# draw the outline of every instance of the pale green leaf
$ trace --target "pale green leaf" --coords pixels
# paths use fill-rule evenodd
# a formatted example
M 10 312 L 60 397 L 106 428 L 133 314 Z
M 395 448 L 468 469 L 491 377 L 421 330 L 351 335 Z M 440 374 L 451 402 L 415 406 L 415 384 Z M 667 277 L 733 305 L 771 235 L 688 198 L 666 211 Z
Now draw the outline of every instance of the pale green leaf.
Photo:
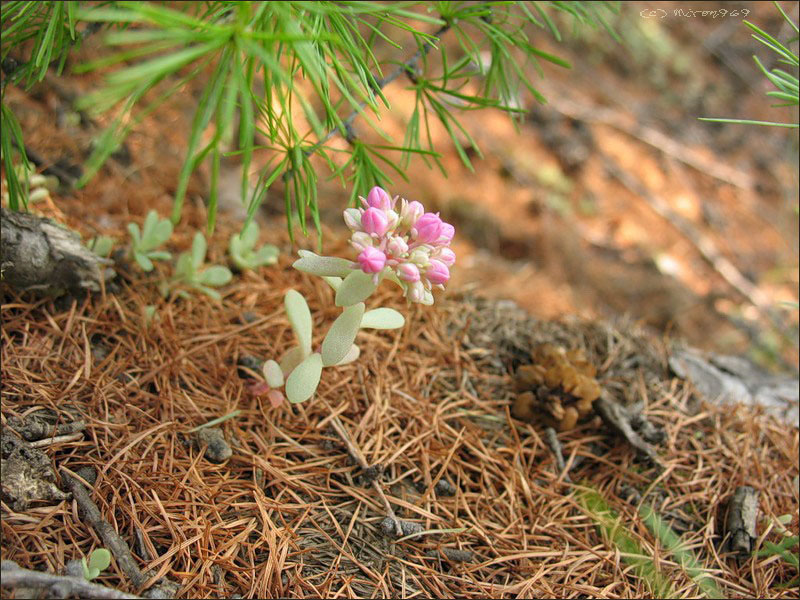
M 139 252 L 134 252 L 134 258 L 139 265 L 143 271 L 148 272 L 152 271 L 153 267 L 152 261 L 145 255 Z
M 359 329 L 364 314 L 365 306 L 362 301 L 346 308 L 339 317 L 335 320 L 322 343 L 322 358 L 324 366 L 332 366 L 343 360 L 351 348 Z
M 271 388 L 279 388 L 283 386 L 284 382 L 284 377 L 282 369 L 276 361 L 272 360 L 267 360 L 264 364 L 262 370 L 266 381 Z
M 343 281 L 339 287 L 336 294 L 335 302 L 337 306 L 349 306 L 367 299 L 375 290 L 377 286 L 373 281 L 373 275 L 365 273 L 359 270 L 352 270 Z
M 207 249 L 207 243 L 202 233 L 197 232 L 193 240 L 191 252 L 192 264 L 195 270 L 199 269 L 202 265 L 204 261 Z
M 365 312 L 361 324 L 361 328 L 386 329 L 395 329 L 403 327 L 405 320 L 402 314 L 395 310 L 390 308 L 377 308 Z
M 288 376 L 296 366 L 302 362 L 305 357 L 302 348 L 295 346 L 286 352 L 281 360 L 280 365 L 281 370 L 284 376 Z
M 352 270 L 352 262 L 342 258 L 320 256 L 307 251 L 302 251 L 301 258 L 293 263 L 294 268 L 303 272 L 319 276 L 346 277 Z
M 344 365 L 353 362 L 359 358 L 360 354 L 360 349 L 357 345 L 353 344 L 343 359 L 338 362 L 335 366 Z
M 90 569 L 97 569 L 100 571 L 107 569 L 110 565 L 111 561 L 111 554 L 106 548 L 100 548 L 93 551 L 90 555 L 88 565 Z
M 149 237 L 152 242 L 152 247 L 156 247 L 166 242 L 170 237 L 172 235 L 173 229 L 172 223 L 167 219 L 163 219 L 157 223 Z
M 216 265 L 209 267 L 199 274 L 198 279 L 199 283 L 210 286 L 218 287 L 226 284 L 232 280 L 232 273 L 227 267 Z
M 285 296 L 285 307 L 288 318 L 297 340 L 303 352 L 303 356 L 306 357 L 311 353 L 312 329 L 313 325 L 309 308 L 304 297 L 298 292 L 294 290 L 289 290 Z
M 333 277 L 323 276 L 322 279 L 335 291 L 337 291 L 343 280 L 341 277 Z
M 140 230 L 138 224 L 134 223 L 130 223 L 126 226 L 131 236 L 134 248 L 138 248 L 141 244 L 141 239 Z
M 291 403 L 298 403 L 307 400 L 313 395 L 317 388 L 319 383 L 323 364 L 321 355 L 317 352 L 309 356 L 294 369 L 286 380 L 286 393 L 287 397 Z
M 254 221 L 250 221 L 244 229 L 241 234 L 241 242 L 245 248 L 250 249 L 254 247 L 257 241 L 259 231 L 258 226 Z
M 254 259 L 257 266 L 274 264 L 278 261 L 279 250 L 275 245 L 265 245 L 256 251 Z

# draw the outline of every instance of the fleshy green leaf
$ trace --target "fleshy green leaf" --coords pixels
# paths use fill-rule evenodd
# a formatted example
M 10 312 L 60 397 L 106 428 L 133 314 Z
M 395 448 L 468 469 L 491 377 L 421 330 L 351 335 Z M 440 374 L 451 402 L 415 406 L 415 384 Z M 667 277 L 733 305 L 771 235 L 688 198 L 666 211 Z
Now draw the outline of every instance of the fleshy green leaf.
M 365 273 L 359 270 L 352 270 L 345 278 L 339 287 L 336 294 L 335 302 L 337 306 L 349 306 L 367 299 L 375 290 L 377 286 L 373 281 L 373 275 Z
M 181 253 L 178 258 L 175 269 L 174 276 L 177 279 L 184 279 L 188 280 L 193 279 L 195 270 L 193 266 L 191 254 L 187 253 Z
M 144 272 L 150 272 L 153 268 L 153 264 L 149 258 L 145 255 L 139 252 L 134 252 L 134 258 Z
M 353 362 L 359 358 L 360 354 L 360 348 L 354 343 L 343 359 L 338 362 L 335 366 L 344 365 Z
M 345 277 L 352 271 L 352 262 L 342 258 L 319 256 L 313 253 L 304 250 L 300 258 L 291 265 L 297 270 L 318 276 Z
M 171 253 L 167 251 L 162 251 L 155 250 L 145 253 L 151 260 L 169 260 L 171 257 Z
M 294 369 L 286 381 L 286 393 L 287 397 L 291 403 L 298 403 L 307 400 L 313 395 L 319 384 L 323 363 L 320 353 L 314 353 L 309 356 Z
M 368 311 L 364 313 L 361 324 L 361 328 L 386 329 L 395 329 L 403 327 L 405 320 L 403 315 L 394 309 L 388 308 L 376 308 Z
M 207 243 L 202 233 L 197 232 L 193 240 L 191 252 L 192 264 L 195 270 L 199 269 L 203 263 L 206 255 L 207 247 Z
M 280 367 L 282 372 L 285 377 L 289 375 L 297 365 L 303 361 L 304 357 L 303 350 L 299 346 L 295 346 L 286 352 L 280 362 Z
M 323 276 L 322 279 L 335 291 L 337 291 L 343 280 L 341 277 L 333 277 Z
M 264 245 L 255 252 L 255 263 L 257 266 L 274 264 L 278 261 L 279 250 L 275 245 Z
M 304 297 L 298 292 L 294 290 L 289 290 L 285 296 L 285 307 L 288 318 L 304 356 L 307 357 L 311 352 L 312 328 L 313 325 L 309 308 Z
M 232 273 L 227 267 L 215 265 L 206 269 L 199 275 L 198 279 L 199 283 L 206 285 L 217 287 L 227 284 L 232 278 Z
M 166 242 L 172 234 L 173 228 L 172 224 L 168 219 L 164 219 L 158 222 L 150 236 L 152 243 L 152 247 L 156 247 Z
M 322 358 L 324 366 L 332 366 L 343 360 L 351 348 L 359 329 L 364 314 L 365 306 L 362 301 L 346 308 L 339 317 L 335 320 L 322 343 Z
M 100 571 L 107 569 L 110 565 L 111 561 L 111 554 L 106 548 L 100 548 L 94 550 L 90 555 L 88 563 L 89 569 L 97 569 Z
M 255 246 L 258 236 L 258 225 L 254 221 L 250 221 L 241 233 L 241 242 L 244 248 L 251 249 Z
M 279 388 L 283 386 L 284 382 L 284 377 L 282 369 L 276 361 L 272 360 L 267 360 L 264 364 L 262 370 L 266 381 L 269 386 L 273 388 Z
M 134 248 L 138 248 L 141 244 L 141 237 L 140 230 L 137 223 L 128 223 L 127 227 L 132 239 Z

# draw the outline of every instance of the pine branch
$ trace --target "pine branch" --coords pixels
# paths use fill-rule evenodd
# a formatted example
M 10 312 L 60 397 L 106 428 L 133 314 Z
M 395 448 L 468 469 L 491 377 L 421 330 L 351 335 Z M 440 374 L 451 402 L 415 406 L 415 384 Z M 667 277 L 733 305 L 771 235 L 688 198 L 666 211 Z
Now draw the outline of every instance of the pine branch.
M 434 46 L 430 41 L 426 41 L 422 47 L 417 50 L 415 54 L 405 61 L 392 72 L 384 78 L 376 78 L 378 89 L 382 90 L 389 84 L 405 73 L 413 73 L 421 59 L 425 57 Z M 316 144 L 304 152 L 306 156 L 310 156 L 336 135 L 341 133 L 350 142 L 355 137 L 352 128 L 352 124 L 355 119 L 367 105 L 366 101 L 359 102 L 359 109 L 354 110 L 344 121 L 344 133 L 340 127 L 333 128 Z M 438 39 L 451 28 L 449 23 L 440 27 L 433 35 Z

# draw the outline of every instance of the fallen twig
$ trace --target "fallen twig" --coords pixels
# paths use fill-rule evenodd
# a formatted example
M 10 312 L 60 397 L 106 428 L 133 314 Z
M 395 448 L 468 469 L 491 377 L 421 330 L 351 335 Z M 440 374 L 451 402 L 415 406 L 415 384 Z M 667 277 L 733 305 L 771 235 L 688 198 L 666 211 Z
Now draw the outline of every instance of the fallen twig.
M 80 440 L 84 437 L 83 433 L 73 433 L 73 434 L 57 436 L 38 440 L 29 443 L 32 448 L 40 448 L 50 446 L 57 444 Z
M 662 466 L 655 451 L 640 435 L 632 423 L 634 415 L 632 415 L 621 405 L 609 397 L 607 392 L 603 391 L 598 399 L 594 402 L 595 409 L 606 424 L 618 433 L 641 454 L 645 456 L 651 461 L 658 466 Z
M 92 583 L 83 578 L 60 575 L 21 568 L 14 561 L 2 560 L 0 583 L 3 587 L 12 588 L 26 587 L 31 588 L 48 588 L 50 597 L 65 598 L 73 595 L 82 598 L 113 599 L 139 599 L 140 597 L 111 588 Z
M 557 437 L 557 434 L 554 428 L 550 427 L 546 427 L 544 432 L 545 434 L 545 440 L 552 453 L 554 454 L 558 473 L 562 478 L 564 482 L 571 483 L 571 480 L 568 474 L 565 461 L 563 455 L 563 450 L 560 442 Z
M 91 498 L 88 490 L 80 481 L 77 475 L 65 467 L 61 467 L 65 482 L 68 488 L 72 493 L 78 504 L 86 521 L 98 532 L 104 544 L 112 553 L 120 567 L 130 579 L 135 587 L 139 588 L 145 584 L 150 577 L 140 570 L 126 542 L 121 538 L 110 524 L 103 519 L 99 509 Z

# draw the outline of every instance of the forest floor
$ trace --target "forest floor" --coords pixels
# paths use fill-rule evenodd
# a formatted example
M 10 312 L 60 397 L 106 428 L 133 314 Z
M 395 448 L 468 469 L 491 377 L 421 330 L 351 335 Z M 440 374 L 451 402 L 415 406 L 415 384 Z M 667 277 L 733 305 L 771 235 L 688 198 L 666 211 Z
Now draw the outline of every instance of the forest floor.
M 714 355 L 745 355 L 769 373 L 797 376 L 798 287 L 797 131 L 698 122 L 700 115 L 797 121 L 797 110 L 769 108 L 765 84 L 750 55 L 767 60 L 736 18 L 642 18 L 648 3 L 628 3 L 617 25 L 626 42 L 618 45 L 601 31 L 543 46 L 573 63 L 571 71 L 548 66 L 540 87 L 549 104 L 535 105 L 516 130 L 507 116 L 489 111 L 465 112 L 462 120 L 484 153 L 467 170 L 444 132 L 432 130 L 449 178 L 412 161 L 408 182 L 396 181 L 389 191 L 438 209 L 456 228 L 454 277 L 433 308 L 408 307 L 392 290 L 380 290 L 375 299 L 408 315 L 403 330 L 362 334 L 362 360 L 325 375 L 318 394 L 309 403 L 273 407 L 256 385 L 258 374 L 241 366 L 280 356 L 291 343 L 282 297 L 289 288 L 303 289 L 315 319 L 315 344 L 336 312 L 329 289 L 291 268 L 298 247 L 316 249 L 315 235 L 289 243 L 280 184 L 275 184 L 260 215 L 261 239 L 282 249 L 278 265 L 237 274 L 218 303 L 202 295 L 162 298 L 157 283 L 170 267 L 160 263 L 150 275 L 118 263 L 115 283 L 91 298 L 40 299 L 2 287 L 2 413 L 4 466 L 7 430 L 41 419 L 47 432 L 81 428 L 68 439 L 38 443 L 63 490 L 73 489 L 70 472 L 86 476 L 100 515 L 132 549 L 134 569 L 117 558 L 95 582 L 139 594 L 164 577 L 179 585 L 178 597 L 698 597 L 798 597 L 797 571 L 775 555 L 738 557 L 726 547 L 726 514 L 735 488 L 748 484 L 760 493 L 756 549 L 781 540 L 779 516 L 793 536 L 798 534 L 798 427 L 760 406 L 712 403 L 670 368 L 675 348 L 685 344 Z M 141 222 L 150 208 L 168 216 L 198 90 L 189 90 L 138 125 L 120 152 L 82 189 L 63 187 L 34 208 L 89 237 L 103 233 L 124 241 L 128 222 Z M 584 351 L 602 383 L 623 406 L 642 406 L 645 417 L 664 431 L 656 465 L 642 460 L 598 416 L 558 436 L 570 475 L 561 472 L 542 427 L 512 418 L 513 370 L 542 342 Z M 26 144 L 69 185 L 105 121 L 76 119 L 72 101 L 99 83 L 99 74 L 51 76 L 30 91 L 8 88 L 7 97 L 25 132 Z M 48 487 L 49 502 L 13 503 L 3 483 L 2 557 L 30 569 L 62 573 L 67 562 L 107 544 L 75 501 Z M 209 246 L 209 263 L 225 264 L 228 238 L 241 227 L 241 204 L 235 192 L 240 166 L 229 160 L 222 175 L 221 213 Z M 319 179 L 325 255 L 349 255 L 340 215 L 350 193 L 336 180 Z M 191 181 L 184 217 L 168 245 L 174 253 L 188 249 L 195 231 L 205 229 L 208 173 L 202 170 Z M 238 410 L 220 426 L 233 454 L 221 464 L 211 461 L 191 430 Z M 394 105 L 380 125 L 400 142 L 412 107 L 413 94 L 396 82 L 384 90 Z M 419 524 L 424 534 L 402 540 L 384 530 L 385 498 L 400 519 Z M 775 33 L 782 29 L 771 4 L 737 3 L 751 11 L 748 19 Z M 333 426 L 334 414 L 367 464 L 380 466 L 377 475 L 356 464 Z M 97 56 L 102 42 L 90 37 L 80 57 Z M 646 517 L 650 506 L 669 528 L 659 527 Z

